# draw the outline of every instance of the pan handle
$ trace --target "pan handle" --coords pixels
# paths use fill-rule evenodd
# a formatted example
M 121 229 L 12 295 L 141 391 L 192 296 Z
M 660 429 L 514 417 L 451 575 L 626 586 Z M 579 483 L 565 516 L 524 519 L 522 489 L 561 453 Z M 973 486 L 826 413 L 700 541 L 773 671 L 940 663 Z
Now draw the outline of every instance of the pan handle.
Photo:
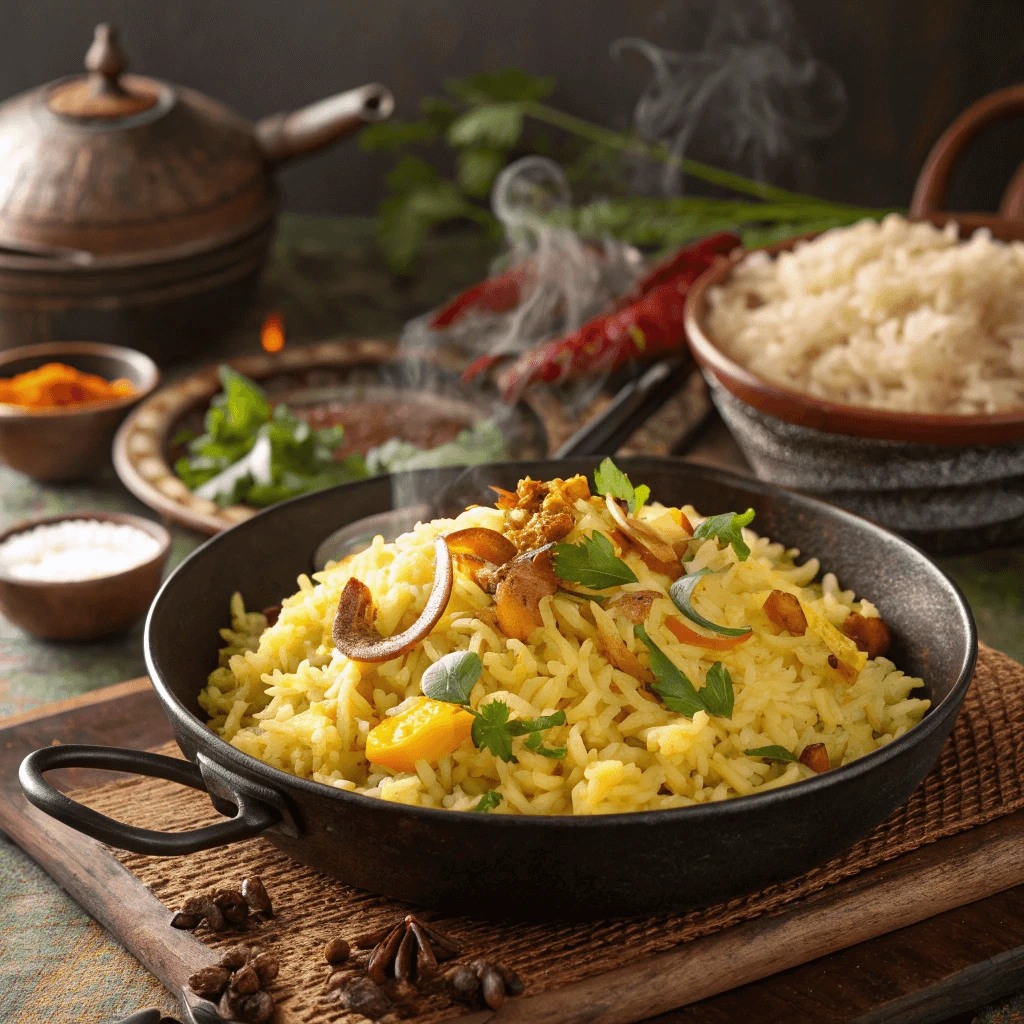
M 185 832 L 163 832 L 136 827 L 113 819 L 74 801 L 45 781 L 44 772 L 61 768 L 89 768 L 124 772 L 165 779 L 205 792 L 209 792 L 202 770 L 190 761 L 137 750 L 80 744 L 63 744 L 38 749 L 24 758 L 19 771 L 19 780 L 27 800 L 45 813 L 84 834 L 115 847 L 137 853 L 160 856 L 188 854 L 254 837 L 282 820 L 282 810 L 252 794 L 254 784 L 236 777 L 221 766 L 217 766 L 218 783 L 227 784 L 225 797 L 238 809 L 233 817 L 209 826 Z

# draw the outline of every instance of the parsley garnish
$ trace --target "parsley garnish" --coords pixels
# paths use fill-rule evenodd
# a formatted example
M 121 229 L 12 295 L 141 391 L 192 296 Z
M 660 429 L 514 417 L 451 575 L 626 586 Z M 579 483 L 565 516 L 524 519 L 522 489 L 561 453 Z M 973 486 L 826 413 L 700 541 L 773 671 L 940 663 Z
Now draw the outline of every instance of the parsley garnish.
M 480 749 L 490 750 L 495 756 L 507 762 L 518 761 L 512 751 L 512 738 L 527 735 L 526 748 L 547 758 L 562 759 L 568 754 L 566 747 L 544 747 L 541 733 L 550 728 L 565 724 L 565 713 L 560 711 L 533 719 L 509 719 L 509 707 L 504 701 L 496 700 L 483 705 L 477 710 L 469 706 L 469 698 L 475 684 L 482 674 L 482 663 L 479 655 L 471 651 L 457 651 L 444 656 L 425 670 L 421 679 L 421 691 L 430 699 L 460 705 L 474 717 L 471 734 L 474 744 Z
M 734 703 L 734 693 L 730 673 L 719 662 L 715 662 L 706 674 L 705 686 L 698 691 L 687 677 L 664 653 L 651 639 L 642 625 L 635 625 L 635 634 L 647 647 L 650 653 L 650 668 L 658 681 L 651 686 L 668 709 L 691 718 L 697 712 L 702 710 L 713 716 L 731 719 Z
M 502 796 L 499 792 L 491 790 L 483 794 L 476 806 L 471 809 L 474 812 L 487 812 L 496 808 L 501 802 Z
M 714 538 L 724 544 L 731 544 L 739 560 L 744 561 L 750 556 L 750 550 L 742 537 L 741 528 L 750 525 L 755 516 L 754 508 L 748 508 L 743 514 L 729 512 L 710 517 L 700 524 L 693 534 L 694 539 Z
M 537 746 L 530 746 L 529 739 L 526 744 L 530 749 L 549 757 L 558 758 L 565 757 L 566 748 L 549 748 L 539 749 L 539 732 L 565 723 L 565 715 L 563 711 L 533 719 L 509 720 L 509 708 L 503 701 L 495 700 L 484 705 L 477 711 L 467 708 L 475 717 L 471 733 L 473 741 L 478 748 L 488 750 L 503 761 L 514 763 L 518 760 L 512 752 L 512 737 L 532 734 L 538 736 Z
M 637 577 L 627 564 L 615 555 L 611 541 L 602 533 L 596 531 L 576 544 L 556 544 L 554 548 L 554 570 L 557 576 L 563 580 L 580 584 L 594 590 L 600 590 L 637 581 Z
M 775 745 L 767 746 L 745 750 L 744 752 L 747 756 L 758 757 L 781 762 L 799 762 L 799 758 L 783 747 Z
M 685 616 L 698 625 L 724 636 L 736 637 L 748 634 L 752 631 L 750 627 L 727 627 L 712 622 L 696 612 L 691 603 L 693 592 L 696 586 L 704 576 L 711 574 L 713 570 L 705 567 L 694 573 L 682 576 L 673 583 L 669 591 L 671 599 L 675 605 Z
M 598 493 L 620 499 L 626 502 L 630 514 L 636 515 L 650 496 L 650 488 L 646 485 L 634 488 L 628 476 L 615 465 L 611 458 L 605 458 L 594 474 L 595 487 Z
M 421 689 L 425 696 L 435 700 L 463 705 L 468 703 L 471 691 L 482 674 L 482 661 L 477 653 L 470 651 L 456 651 L 442 657 L 424 671 L 421 680 Z

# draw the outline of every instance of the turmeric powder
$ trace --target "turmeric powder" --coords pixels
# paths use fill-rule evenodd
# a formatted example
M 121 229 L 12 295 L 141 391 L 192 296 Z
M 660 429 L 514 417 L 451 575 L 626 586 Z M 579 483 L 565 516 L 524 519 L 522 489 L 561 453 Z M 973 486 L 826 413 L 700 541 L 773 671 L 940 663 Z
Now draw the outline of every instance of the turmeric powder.
M 31 409 L 49 409 L 116 400 L 134 395 L 136 391 L 130 381 L 123 379 L 109 381 L 99 376 L 83 372 L 65 364 L 53 362 L 10 378 L 0 379 L 0 403 L 9 404 Z

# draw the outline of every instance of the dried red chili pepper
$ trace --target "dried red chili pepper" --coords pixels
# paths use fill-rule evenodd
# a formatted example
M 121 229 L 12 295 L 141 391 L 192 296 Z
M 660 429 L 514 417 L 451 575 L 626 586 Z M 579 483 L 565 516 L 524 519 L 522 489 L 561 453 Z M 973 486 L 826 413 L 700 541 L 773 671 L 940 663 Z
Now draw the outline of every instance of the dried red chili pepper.
M 609 372 L 622 366 L 632 358 L 653 356 L 680 346 L 684 339 L 683 315 L 686 295 L 693 282 L 720 256 L 727 254 L 741 243 L 738 235 L 722 232 L 710 236 L 680 250 L 646 274 L 630 292 L 618 300 L 612 310 L 590 321 L 573 334 L 550 342 L 520 357 L 507 374 L 503 397 L 509 402 L 528 384 L 538 381 L 555 383 L 581 376 Z M 481 357 L 462 375 L 464 383 L 494 363 L 494 357 Z
M 484 280 L 462 292 L 434 314 L 429 326 L 434 330 L 444 329 L 455 323 L 470 311 L 497 313 L 507 312 L 517 306 L 534 273 L 533 263 L 528 261 L 514 266 L 502 273 Z

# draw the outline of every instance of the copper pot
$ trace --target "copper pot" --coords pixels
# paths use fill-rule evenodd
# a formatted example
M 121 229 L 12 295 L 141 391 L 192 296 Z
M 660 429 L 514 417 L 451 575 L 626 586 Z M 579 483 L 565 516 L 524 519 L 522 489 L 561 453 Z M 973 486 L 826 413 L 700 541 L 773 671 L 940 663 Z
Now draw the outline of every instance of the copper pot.
M 99 25 L 85 60 L 87 72 L 31 90 L 0 105 L 0 349 L 59 337 L 127 343 L 165 364 L 195 353 L 228 327 L 250 300 L 271 241 L 280 200 L 272 172 L 279 165 L 322 148 L 364 125 L 390 116 L 394 99 L 384 86 L 367 85 L 252 125 L 219 103 L 193 90 L 125 72 L 127 62 L 111 26 Z

